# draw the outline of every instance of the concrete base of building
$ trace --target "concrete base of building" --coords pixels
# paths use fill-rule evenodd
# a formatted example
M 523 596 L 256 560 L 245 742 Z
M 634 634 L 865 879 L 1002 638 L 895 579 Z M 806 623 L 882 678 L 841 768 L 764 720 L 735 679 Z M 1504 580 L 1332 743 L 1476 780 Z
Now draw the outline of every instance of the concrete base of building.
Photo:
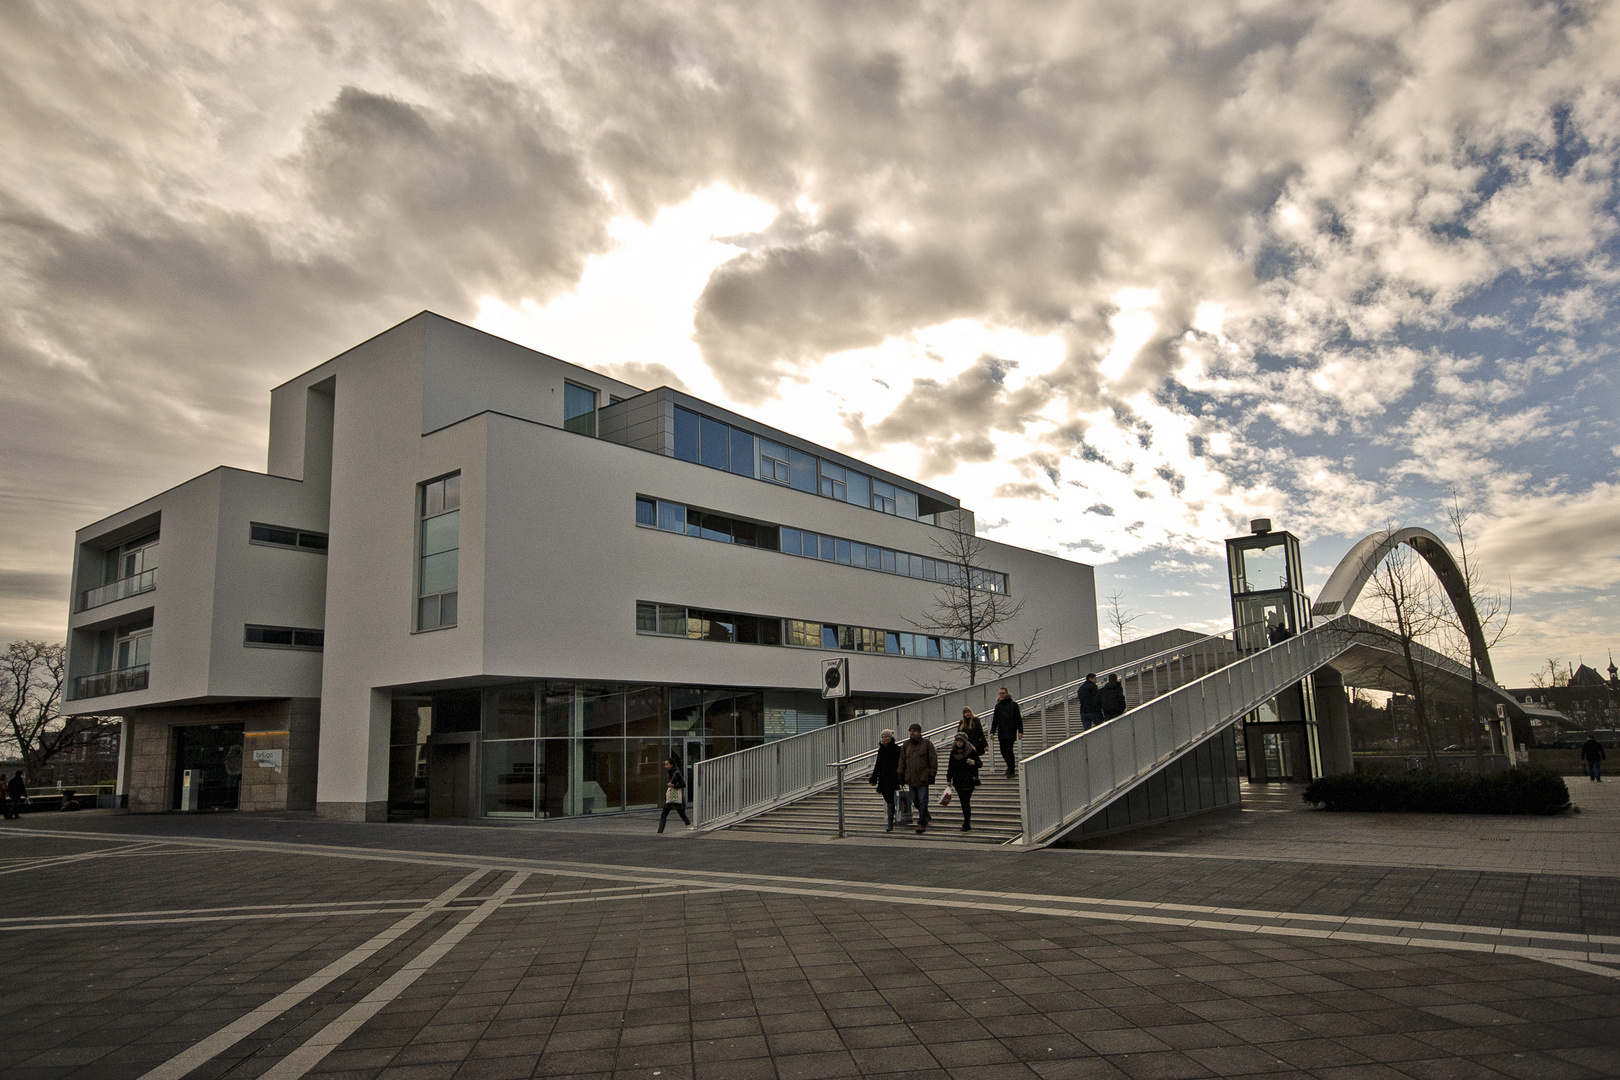
M 315 808 L 318 817 L 342 822 L 387 822 L 387 801 L 383 800 L 368 802 L 344 802 L 326 801 L 318 802 Z
M 176 810 L 176 729 L 213 724 L 243 725 L 237 809 L 263 811 L 314 810 L 320 714 L 319 698 L 298 698 L 162 707 L 135 711 L 125 716 L 125 732 L 130 741 L 123 792 L 130 813 L 151 813 Z

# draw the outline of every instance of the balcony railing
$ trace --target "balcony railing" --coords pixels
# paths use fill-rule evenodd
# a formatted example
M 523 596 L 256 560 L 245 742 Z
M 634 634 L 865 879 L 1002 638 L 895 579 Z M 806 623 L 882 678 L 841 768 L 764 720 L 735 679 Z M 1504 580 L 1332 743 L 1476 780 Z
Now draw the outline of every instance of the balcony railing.
M 88 610 L 117 600 L 154 590 L 157 570 L 154 568 L 83 592 L 79 611 Z
M 146 689 L 149 681 L 149 665 L 144 664 L 78 677 L 75 681 L 75 700 Z

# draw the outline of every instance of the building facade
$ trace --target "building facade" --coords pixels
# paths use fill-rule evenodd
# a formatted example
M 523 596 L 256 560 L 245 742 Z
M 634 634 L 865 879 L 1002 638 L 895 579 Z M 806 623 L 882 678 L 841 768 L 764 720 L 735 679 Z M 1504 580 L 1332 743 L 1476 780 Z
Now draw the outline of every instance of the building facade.
M 849 655 L 854 708 L 881 708 L 955 680 L 970 650 L 990 665 L 1019 664 L 1015 649 L 1037 629 L 1047 658 L 1096 649 L 1095 594 L 1090 566 L 986 540 L 970 571 L 949 561 L 950 538 L 974 529 L 972 513 L 948 495 L 664 387 L 645 391 L 425 312 L 274 389 L 266 473 L 219 468 L 84 528 L 76 535 L 68 713 L 121 715 L 120 791 L 133 811 L 177 809 L 188 770 L 198 808 L 313 809 L 336 819 L 571 815 L 652 806 L 661 798 L 663 758 L 719 755 L 826 722 L 819 660 Z M 1007 593 L 1024 607 L 987 642 L 919 631 L 942 587 Z

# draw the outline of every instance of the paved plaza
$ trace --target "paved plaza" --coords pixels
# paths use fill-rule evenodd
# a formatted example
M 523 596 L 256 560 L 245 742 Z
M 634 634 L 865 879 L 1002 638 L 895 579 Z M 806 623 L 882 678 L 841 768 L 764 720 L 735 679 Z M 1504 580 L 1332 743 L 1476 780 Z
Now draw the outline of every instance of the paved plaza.
M 858 1076 L 962 1078 L 1398 1078 L 1620 1076 L 1620 881 L 1612 855 L 1620 806 L 1570 783 L 1586 814 L 1549 819 L 1381 819 L 1257 809 L 1109 842 L 1106 849 L 1021 853 L 906 840 L 829 842 L 805 838 L 654 836 L 647 815 L 514 826 L 341 825 L 298 815 L 129 816 L 108 812 L 33 814 L 0 830 L 0 871 L 9 901 L 0 928 L 0 1072 L 9 1080 L 351 1077 L 432 1080 L 578 1076 L 708 1080 Z M 1356 857 L 1402 822 L 1412 840 L 1381 861 Z M 1488 844 L 1527 848 L 1522 865 L 1468 865 Z M 1579 858 L 1547 870 L 1548 851 L 1593 852 L 1594 872 Z M 1334 829 L 1355 841 L 1311 858 Z

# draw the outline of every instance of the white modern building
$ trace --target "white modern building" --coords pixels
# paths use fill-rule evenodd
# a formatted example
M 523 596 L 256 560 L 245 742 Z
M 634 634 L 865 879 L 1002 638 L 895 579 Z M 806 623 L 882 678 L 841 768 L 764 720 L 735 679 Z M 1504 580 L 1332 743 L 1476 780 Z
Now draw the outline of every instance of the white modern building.
M 987 643 L 919 632 L 952 568 L 941 544 L 974 520 L 951 496 L 664 387 L 646 391 L 424 312 L 273 390 L 266 473 L 218 468 L 82 529 L 76 537 L 69 647 L 71 713 L 118 715 L 125 720 L 119 791 L 134 812 L 179 808 L 183 773 L 192 773 L 198 808 L 311 809 L 334 819 L 571 815 L 651 806 L 660 800 L 663 758 L 719 755 L 825 723 L 820 660 L 849 656 L 852 710 L 892 705 L 963 677 L 956 665 L 972 647 L 991 664 L 1019 663 L 1013 649 L 1037 630 L 1046 659 L 1078 655 L 1097 648 L 1093 572 L 1081 563 L 985 541 L 971 587 L 1023 601 L 1022 611 Z

